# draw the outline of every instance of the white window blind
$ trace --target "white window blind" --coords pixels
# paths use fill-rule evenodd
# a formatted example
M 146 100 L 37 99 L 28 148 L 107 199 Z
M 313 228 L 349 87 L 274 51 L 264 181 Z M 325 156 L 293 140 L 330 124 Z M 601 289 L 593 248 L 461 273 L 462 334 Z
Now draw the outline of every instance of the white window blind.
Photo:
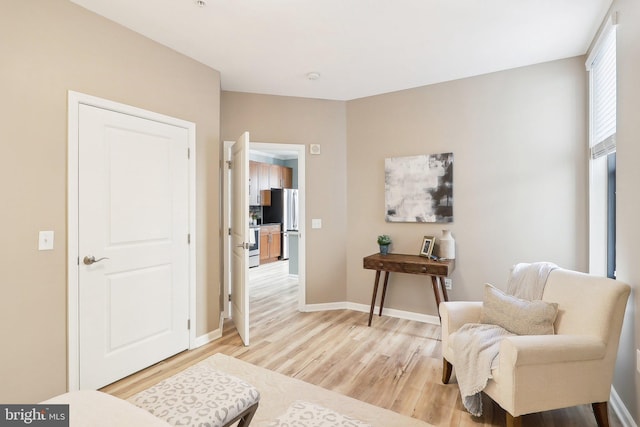
M 616 140 L 616 12 L 613 12 L 606 20 L 585 64 L 589 74 L 589 122 L 590 126 L 589 147 L 590 151 L 589 172 L 589 271 L 593 274 L 611 277 L 610 271 L 615 269 L 615 211 L 610 208 L 615 205 L 615 171 L 615 160 Z
M 591 131 L 590 144 L 591 158 L 596 159 L 607 155 L 616 151 L 616 35 L 615 26 L 611 25 L 604 33 L 586 64 L 590 73 L 591 95 Z

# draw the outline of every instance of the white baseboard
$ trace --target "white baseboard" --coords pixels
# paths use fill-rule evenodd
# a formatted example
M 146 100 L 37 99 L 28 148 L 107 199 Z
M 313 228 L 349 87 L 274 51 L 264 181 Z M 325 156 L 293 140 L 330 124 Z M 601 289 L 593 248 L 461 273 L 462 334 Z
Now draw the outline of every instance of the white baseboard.
M 614 387 L 611 387 L 610 401 L 610 405 L 611 409 L 615 412 L 624 427 L 638 427 L 633 418 L 620 398 L 616 391 Z
M 200 347 L 209 343 L 222 337 L 222 328 L 219 328 L 204 335 L 196 337 L 193 349 Z
M 424 323 L 440 325 L 440 321 L 439 317 L 435 316 L 412 312 L 386 308 L 388 309 L 383 309 L 383 315 L 401 319 L 418 321 Z M 369 313 L 370 311 L 370 305 L 360 304 L 348 302 L 348 309 Z M 379 306 L 374 306 L 374 319 L 378 314 L 379 310 Z
M 348 302 L 334 302 L 336 303 L 312 304 L 307 304 L 300 310 L 306 312 L 323 311 L 345 309 L 368 313 L 370 312 L 370 305 Z M 383 315 L 402 319 L 418 321 L 420 322 L 440 325 L 440 321 L 439 317 L 430 315 L 393 309 L 383 309 Z M 379 310 L 379 306 L 375 306 L 374 311 L 376 317 Z
M 347 302 L 335 302 L 333 303 L 311 304 L 307 304 L 299 308 L 301 312 L 306 312 L 328 311 L 333 310 L 348 309 Z

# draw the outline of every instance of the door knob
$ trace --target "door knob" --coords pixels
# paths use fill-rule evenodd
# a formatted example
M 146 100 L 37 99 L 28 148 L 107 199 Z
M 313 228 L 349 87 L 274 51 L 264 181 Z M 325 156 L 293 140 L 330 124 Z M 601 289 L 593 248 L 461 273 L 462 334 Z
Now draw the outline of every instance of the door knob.
M 83 260 L 83 263 L 86 265 L 91 265 L 97 262 L 99 262 L 106 259 L 110 259 L 108 257 L 104 257 L 96 259 L 95 258 L 94 256 L 85 256 Z
M 239 243 L 241 244 L 237 244 L 236 247 L 243 247 L 245 249 L 249 249 L 249 243 Z

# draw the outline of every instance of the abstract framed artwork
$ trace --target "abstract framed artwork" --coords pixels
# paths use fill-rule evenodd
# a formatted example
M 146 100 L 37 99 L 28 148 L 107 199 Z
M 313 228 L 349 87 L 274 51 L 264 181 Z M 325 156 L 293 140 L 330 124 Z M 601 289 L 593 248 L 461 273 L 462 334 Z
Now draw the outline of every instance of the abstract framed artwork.
M 390 158 L 385 159 L 385 222 L 410 222 L 443 223 L 453 222 L 453 153 L 437 154 Z

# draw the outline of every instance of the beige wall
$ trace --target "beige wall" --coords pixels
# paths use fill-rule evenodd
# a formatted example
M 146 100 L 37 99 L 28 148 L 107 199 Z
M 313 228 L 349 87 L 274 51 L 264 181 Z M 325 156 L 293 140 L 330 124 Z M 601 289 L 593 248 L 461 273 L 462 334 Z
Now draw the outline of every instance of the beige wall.
M 638 187 L 640 180 L 640 169 L 638 165 L 640 157 L 640 85 L 638 79 L 640 65 L 640 2 L 631 0 L 615 0 L 611 9 L 618 12 L 617 47 L 618 100 L 617 109 L 617 278 L 630 284 L 633 290 L 624 324 L 614 382 L 614 386 L 636 424 L 640 424 L 640 396 L 638 392 L 640 377 L 636 368 L 636 351 L 640 337 L 640 321 L 637 316 L 636 308 L 639 304 L 638 286 L 640 286 L 640 228 L 638 219 L 640 218 L 640 193 Z
M 377 251 L 375 237 L 386 232 L 394 238 L 393 252 L 417 253 L 423 235 L 440 235 L 443 226 L 435 224 L 389 224 L 384 221 L 384 158 L 453 151 L 455 159 L 454 179 L 455 223 L 447 225 L 456 237 L 458 255 L 452 299 L 481 298 L 481 286 L 485 280 L 503 286 L 512 263 L 520 261 L 549 260 L 568 268 L 586 270 L 586 196 L 587 82 L 582 57 L 508 71 L 346 102 L 328 101 L 228 92 L 222 92 L 222 139 L 233 140 L 244 130 L 250 131 L 253 142 L 322 143 L 322 156 L 307 156 L 308 213 L 307 222 L 316 217 L 323 218 L 323 230 L 312 230 L 308 223 L 307 260 L 307 303 L 322 303 L 346 300 L 367 305 L 370 301 L 373 273 L 362 269 L 362 257 Z M 388 307 L 437 316 L 432 294 L 422 278 L 398 274 L 392 278 Z
M 223 140 L 234 141 L 245 131 L 249 131 L 253 142 L 293 144 L 321 144 L 321 155 L 309 155 L 307 147 L 306 164 L 306 271 L 307 277 L 306 302 L 310 304 L 346 301 L 346 271 L 345 266 L 347 229 L 346 224 L 346 119 L 344 102 L 230 92 L 223 91 L 221 98 L 221 127 Z M 311 229 L 311 218 L 322 218 L 322 229 Z
M 443 226 L 435 224 L 389 224 L 384 221 L 384 158 L 453 151 L 455 159 L 454 179 L 455 223 L 447 225 L 457 239 L 457 269 L 454 273 L 452 299 L 481 299 L 481 286 L 486 280 L 503 287 L 510 265 L 520 261 L 548 260 L 568 268 L 586 270 L 586 196 L 587 82 L 582 57 L 346 102 L 329 101 L 229 92 L 222 92 L 221 122 L 223 139 L 234 140 L 242 131 L 249 130 L 253 141 L 291 143 L 321 143 L 322 156 L 307 156 L 307 222 L 314 218 L 323 218 L 323 230 L 313 230 L 307 225 L 307 304 L 341 301 L 370 304 L 373 273 L 362 269 L 362 257 L 377 251 L 376 236 L 384 232 L 394 237 L 393 252 L 417 253 L 423 235 L 440 235 Z M 437 316 L 432 294 L 423 278 L 397 274 L 391 281 L 387 307 Z
M 0 243 L 0 338 L 2 345 L 0 356 L 0 402 L 35 402 L 66 390 L 67 364 L 66 280 L 67 90 L 77 91 L 195 122 L 197 126 L 198 236 L 198 334 L 218 328 L 219 318 L 218 299 L 219 279 L 218 214 L 219 100 L 219 73 L 64 0 L 3 0 L 0 4 L 0 89 L 0 173 L 2 205 L 0 216 L 2 231 Z M 43 252 L 37 251 L 38 230 L 53 230 L 55 234 L 55 250 Z
M 567 268 L 587 270 L 587 163 L 585 146 L 587 139 L 587 82 L 583 58 L 573 58 L 352 101 L 347 106 L 348 140 L 348 237 L 347 255 L 348 300 L 364 304 L 370 303 L 373 274 L 362 269 L 362 257 L 377 251 L 376 236 L 383 233 L 392 235 L 394 252 L 417 254 L 424 235 L 440 236 L 443 228 L 450 228 L 456 241 L 456 269 L 453 274 L 452 299 L 481 299 L 482 284 L 487 281 L 504 288 L 510 267 L 517 262 L 550 261 Z M 387 223 L 384 219 L 384 158 L 444 152 L 454 152 L 454 222 L 450 224 Z M 392 274 L 386 307 L 438 316 L 429 283 L 423 277 Z

